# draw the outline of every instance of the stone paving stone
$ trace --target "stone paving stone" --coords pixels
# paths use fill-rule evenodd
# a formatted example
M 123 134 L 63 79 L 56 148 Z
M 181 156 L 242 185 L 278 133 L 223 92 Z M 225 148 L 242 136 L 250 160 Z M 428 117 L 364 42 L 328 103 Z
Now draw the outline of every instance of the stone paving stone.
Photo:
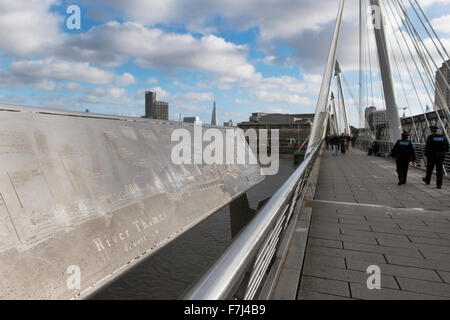
M 324 223 L 338 223 L 338 217 L 328 216 L 313 216 L 311 222 L 317 223 L 315 222 Z
M 306 291 L 310 291 L 327 294 L 346 297 L 350 297 L 350 293 L 348 283 L 346 282 L 327 279 L 323 279 L 314 277 L 307 276 L 303 276 L 300 286 L 300 292 Z
M 341 234 L 339 226 L 337 225 L 333 227 L 325 227 L 314 224 L 310 229 L 310 232 L 324 234 Z
M 430 281 L 441 282 L 441 278 L 438 276 L 437 271 L 418 268 L 409 267 L 386 264 L 377 264 L 380 268 L 382 277 L 384 275 L 399 276 L 403 277 Z M 350 259 L 346 259 L 347 268 L 351 270 L 366 271 L 369 266 L 368 262 Z
M 407 291 L 419 293 L 423 293 L 448 298 L 450 298 L 450 284 L 446 283 L 440 283 L 428 281 L 398 277 L 396 277 L 402 290 Z
M 303 290 L 299 293 L 298 300 L 352 300 L 354 299 L 344 297 L 320 293 L 309 291 Z
M 384 246 L 390 247 L 407 248 L 414 248 L 420 250 L 427 250 L 431 252 L 449 253 L 449 248 L 441 246 L 437 246 L 428 244 L 416 243 L 411 242 L 409 243 L 405 242 L 401 242 L 383 239 L 379 239 L 379 245 Z
M 414 219 L 407 219 L 395 218 L 391 218 L 391 220 L 389 221 L 396 223 L 400 228 L 403 226 L 407 226 L 411 228 L 418 227 L 426 227 L 426 225 L 424 221 L 418 219 L 412 220 Z
M 325 247 L 337 248 L 341 249 L 343 248 L 342 241 L 325 239 L 312 238 L 308 240 L 311 245 Z
M 426 269 L 445 271 L 450 271 L 450 265 L 448 262 L 444 261 L 425 259 L 421 259 L 405 257 L 389 255 L 385 255 L 386 258 L 389 264 L 408 266 Z
M 371 225 L 371 228 L 374 232 L 385 233 L 400 234 L 408 236 L 418 236 L 428 238 L 432 238 L 441 239 L 441 237 L 437 233 L 421 231 L 411 230 L 406 230 L 397 228 L 393 228 L 375 225 Z
M 342 269 L 346 269 L 346 265 L 345 260 L 344 258 L 337 257 L 325 256 L 314 254 L 308 253 L 305 255 L 305 259 L 304 266 L 325 266 L 337 268 Z
M 407 237 L 414 243 L 418 243 L 431 244 L 438 246 L 443 246 L 449 248 L 449 253 L 450 251 L 450 241 L 449 241 L 445 239 L 435 239 L 422 237 L 412 236 Z
M 352 283 L 359 283 L 366 284 L 367 280 L 370 275 L 365 272 L 358 271 L 352 270 L 344 270 L 321 266 L 306 266 L 302 271 L 304 275 L 327 279 L 344 281 Z M 384 288 L 399 289 L 396 280 L 391 276 L 386 275 L 382 277 L 381 287 Z
M 438 271 L 437 271 L 441 277 L 446 283 L 450 284 L 450 272 Z
M 450 233 L 444 231 L 448 231 L 444 228 L 432 228 L 424 225 L 424 226 L 415 225 L 407 224 L 402 222 L 398 222 L 399 227 L 402 229 L 406 230 L 410 230 L 414 231 L 414 230 L 418 231 L 431 232 L 437 232 Z
M 370 245 L 349 242 L 343 241 L 343 248 L 349 250 L 378 253 L 389 254 L 409 257 L 418 258 L 423 258 L 418 249 L 414 249 L 406 248 L 397 248 L 380 246 Z
M 423 256 L 427 259 L 441 261 L 447 261 L 450 265 L 450 251 L 446 253 L 433 252 L 425 249 L 421 249 L 420 251 Z
M 440 238 L 448 240 L 450 240 L 450 234 L 441 233 L 437 232 L 437 234 Z
M 351 292 L 351 297 L 356 299 L 369 300 L 431 300 L 446 299 L 442 297 L 404 291 L 400 290 L 390 289 L 385 288 L 380 290 L 370 290 L 364 285 L 353 283 L 350 284 Z
M 359 225 L 355 225 L 343 223 L 331 223 L 315 222 L 313 226 L 314 228 L 321 229 L 321 228 L 325 229 L 329 228 L 331 230 L 338 230 L 338 233 L 340 233 L 340 228 L 344 228 L 349 230 L 362 231 L 366 231 L 371 232 L 370 226 L 368 225 L 361 224 Z
M 307 252 L 319 255 L 328 256 L 340 257 L 345 258 L 349 258 L 371 262 L 372 264 L 381 263 L 387 263 L 384 257 L 382 254 L 366 252 L 362 252 L 340 249 L 311 246 L 308 245 Z
M 370 236 L 374 237 L 378 239 L 384 239 L 402 242 L 410 242 L 408 238 L 404 235 L 393 234 L 383 233 L 370 232 L 362 231 L 350 230 L 342 228 L 341 227 L 341 232 L 343 235 L 360 236 Z
M 312 238 L 328 239 L 332 240 L 347 241 L 358 243 L 369 244 L 373 244 L 377 245 L 378 243 L 375 237 L 365 236 L 353 236 L 337 234 L 327 234 L 315 232 L 311 231 L 309 235 Z
M 362 227 L 362 228 L 366 228 L 368 225 L 368 224 L 364 217 L 360 217 L 360 219 L 352 218 L 347 218 L 339 217 L 339 222 L 346 225 L 353 225 L 351 226 L 358 225 Z

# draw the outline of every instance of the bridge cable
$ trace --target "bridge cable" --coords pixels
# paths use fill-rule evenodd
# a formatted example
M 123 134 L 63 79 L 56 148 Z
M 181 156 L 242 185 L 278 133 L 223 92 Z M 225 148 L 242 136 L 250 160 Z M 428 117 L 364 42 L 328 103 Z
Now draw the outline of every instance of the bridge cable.
M 423 106 L 421 97 L 420 96 L 412 74 L 410 69 L 408 66 L 404 52 L 395 31 L 394 25 L 392 21 L 393 20 L 395 21 L 396 25 L 400 32 L 407 48 L 411 57 L 415 64 L 417 70 L 419 70 L 417 64 L 416 64 L 412 53 L 408 45 L 405 37 L 399 23 L 395 18 L 395 14 L 392 8 L 390 3 L 388 2 L 389 7 L 392 17 L 388 16 L 388 19 L 387 19 L 392 30 L 397 44 L 402 57 L 403 62 L 407 71 L 416 95 L 418 101 L 426 122 L 428 128 L 430 127 L 430 123 L 428 119 L 426 111 Z M 421 75 L 420 73 L 419 71 L 419 75 Z
M 423 85 L 432 104 L 433 104 L 433 100 L 431 96 L 427 85 L 418 66 L 407 40 L 406 39 L 404 32 L 397 20 L 395 19 L 396 22 L 402 36 L 404 42 L 410 54 Z M 415 39 L 412 34 L 408 22 L 406 25 L 408 28 L 405 27 L 406 32 L 410 37 L 410 39 L 413 44 L 421 62 L 426 74 L 427 74 L 426 69 L 427 69 L 426 65 L 423 60 L 423 57 Z M 400 20 L 402 20 L 400 10 L 395 4 L 395 0 L 392 7 L 397 11 L 397 15 L 399 16 Z M 439 114 L 436 109 L 435 112 L 441 124 L 443 124 Z M 392 13 L 395 16 L 395 15 L 391 7 Z M 388 0 L 387 2 L 390 6 L 390 2 Z M 414 83 L 413 79 L 412 81 L 413 85 Z M 442 127 L 445 128 L 445 126 Z M 425 116 L 425 111 L 424 114 Z M 448 137 L 447 133 L 446 134 Z
M 405 19 L 406 25 L 405 23 L 405 28 L 415 49 L 421 63 L 430 87 L 432 91 L 434 88 L 434 82 L 433 77 L 430 73 L 431 68 L 426 59 L 423 51 L 416 36 L 416 33 L 413 32 L 413 27 L 408 15 L 405 9 L 401 7 L 401 4 L 397 1 L 398 6 L 400 6 L 400 9 L 396 8 L 397 12 L 401 16 L 400 12 L 403 12 Z M 432 105 L 434 105 L 434 102 L 429 90 L 423 78 L 419 68 L 417 67 L 418 72 L 420 76 L 425 89 Z M 444 129 L 445 126 L 438 111 L 434 107 L 434 110 L 437 116 L 438 120 L 441 124 Z M 439 92 L 435 91 L 439 94 L 437 95 L 440 96 Z
M 434 89 L 437 94 L 438 99 L 441 101 L 444 112 L 448 121 L 450 121 L 450 113 L 448 109 L 448 106 L 445 100 L 442 96 L 442 92 L 435 84 L 433 73 L 432 69 L 430 65 L 429 60 L 431 60 L 437 70 L 437 73 L 441 75 L 442 78 L 444 78 L 444 82 L 450 91 L 450 86 L 440 70 L 425 44 L 414 26 L 404 5 L 400 0 L 397 0 L 397 3 L 400 7 L 406 19 L 407 25 L 410 31 L 410 35 L 414 41 L 415 45 L 418 49 L 418 53 L 420 50 L 421 61 L 424 65 L 424 69 L 429 79 L 431 89 L 435 88 Z M 441 124 L 444 129 L 446 128 L 441 119 L 440 115 L 438 113 L 439 120 Z M 426 59 L 424 51 L 425 51 L 431 59 Z
M 447 67 L 449 69 L 449 65 L 447 61 L 450 57 L 446 49 L 433 27 L 417 0 L 414 0 L 416 4 L 419 9 L 432 32 L 437 40 L 441 46 L 443 51 L 446 56 L 447 57 L 444 57 L 440 50 L 438 46 L 435 42 L 426 25 L 421 18 L 421 17 L 410 0 L 408 0 L 413 8 L 416 14 L 420 20 L 426 31 L 436 48 Z
M 356 109 L 357 110 L 358 110 L 359 123 L 361 123 L 362 119 L 362 114 L 356 99 L 352 91 L 348 81 L 344 74 L 344 72 L 341 72 L 342 79 L 344 80 L 344 83 L 352 99 L 353 104 Z
M 393 56 L 394 64 L 396 67 L 398 77 L 402 86 L 402 89 L 407 106 L 408 106 L 407 109 L 410 113 L 414 131 L 415 133 L 415 139 L 418 143 L 419 141 L 418 133 L 414 120 L 414 118 L 411 111 L 411 105 L 410 105 L 404 82 L 401 73 L 397 59 L 395 52 L 393 48 L 394 48 L 392 44 L 391 37 L 389 36 L 387 37 L 389 44 L 389 46 L 391 50 L 391 55 Z

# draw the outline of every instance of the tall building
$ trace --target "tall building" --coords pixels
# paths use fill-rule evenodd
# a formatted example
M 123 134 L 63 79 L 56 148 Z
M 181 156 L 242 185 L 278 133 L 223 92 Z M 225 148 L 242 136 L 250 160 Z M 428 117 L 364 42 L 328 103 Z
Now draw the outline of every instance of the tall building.
M 216 107 L 216 103 L 214 100 L 214 103 L 212 115 L 211 126 L 216 126 L 218 125 L 217 112 Z
M 365 128 L 370 128 L 371 126 L 369 122 L 369 117 L 372 112 L 376 111 L 376 107 L 372 106 L 371 106 L 365 109 Z
M 438 89 L 442 98 L 450 109 L 450 91 L 448 87 L 450 83 L 450 60 L 447 60 L 442 66 L 436 73 L 436 84 L 435 101 L 434 105 L 436 110 L 444 110 L 443 101 L 439 98 Z
M 168 115 L 168 103 L 166 102 L 156 101 L 156 92 L 146 91 L 145 94 L 145 118 L 164 120 L 168 120 L 169 116 Z
M 374 111 L 369 114 L 368 119 L 369 125 L 371 129 L 374 129 L 378 127 L 376 126 L 387 124 L 387 121 L 386 110 L 381 110 L 377 111 Z

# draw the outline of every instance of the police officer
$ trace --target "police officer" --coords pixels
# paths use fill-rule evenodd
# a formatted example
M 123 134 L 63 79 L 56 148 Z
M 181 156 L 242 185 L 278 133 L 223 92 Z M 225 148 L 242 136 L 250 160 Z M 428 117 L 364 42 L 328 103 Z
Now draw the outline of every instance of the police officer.
M 446 153 L 449 151 L 449 143 L 447 139 L 442 135 L 437 133 L 439 127 L 433 126 L 430 128 L 431 134 L 427 140 L 425 155 L 425 159 L 427 166 L 427 172 L 426 176 L 423 180 L 426 184 L 430 184 L 434 168 L 436 165 L 437 187 L 439 189 L 441 189 L 443 184 L 443 177 L 444 169 L 443 165 Z
M 390 156 L 396 160 L 398 177 L 399 181 L 398 185 L 400 186 L 406 184 L 408 171 L 409 167 L 409 162 L 415 162 L 416 158 L 414 149 L 412 144 L 409 140 L 409 133 L 405 132 L 402 135 L 402 139 L 397 141 L 393 148 Z

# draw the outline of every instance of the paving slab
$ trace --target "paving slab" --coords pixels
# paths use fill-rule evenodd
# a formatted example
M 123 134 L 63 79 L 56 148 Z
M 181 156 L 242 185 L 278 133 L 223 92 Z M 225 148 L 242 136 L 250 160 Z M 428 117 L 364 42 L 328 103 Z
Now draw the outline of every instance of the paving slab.
M 307 201 L 305 205 L 312 208 L 312 219 L 303 269 L 299 287 L 298 299 L 312 300 L 333 299 L 369 299 L 380 300 L 429 299 L 433 300 L 450 299 L 450 181 L 445 178 L 443 190 L 438 190 L 421 182 L 425 172 L 415 168 L 410 169 L 408 183 L 398 187 L 395 166 L 392 161 L 382 158 L 370 157 L 357 150 L 350 150 L 345 156 L 333 157 L 327 152 L 323 155 L 315 198 Z M 372 274 L 367 272 L 369 266 L 377 266 L 381 269 L 381 290 L 370 290 L 367 285 L 367 280 Z

